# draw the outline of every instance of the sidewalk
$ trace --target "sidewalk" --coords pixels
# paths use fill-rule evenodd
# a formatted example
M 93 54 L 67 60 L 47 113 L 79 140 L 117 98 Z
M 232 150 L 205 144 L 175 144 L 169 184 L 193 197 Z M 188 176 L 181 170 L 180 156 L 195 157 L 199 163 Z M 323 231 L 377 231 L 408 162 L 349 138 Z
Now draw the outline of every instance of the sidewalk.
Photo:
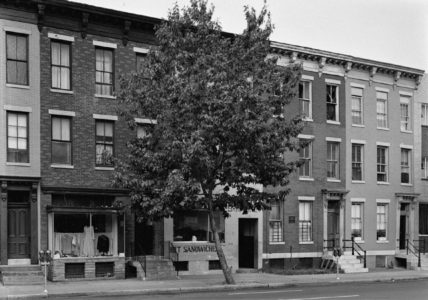
M 209 291 L 230 290 L 252 288 L 268 288 L 293 286 L 300 285 L 341 283 L 352 282 L 363 282 L 422 279 L 428 279 L 428 271 L 416 271 L 408 270 L 395 269 L 391 270 L 373 271 L 367 273 L 345 274 L 339 274 L 340 279 L 336 280 L 336 274 L 309 275 L 278 275 L 266 273 L 246 273 L 234 274 L 236 285 L 223 285 L 224 280 L 223 275 L 213 275 L 183 276 L 177 280 L 153 281 L 143 281 L 135 279 L 61 282 L 57 283 L 48 282 L 48 292 L 49 296 L 100 296 L 131 295 L 146 294 L 179 293 Z M 0 286 L 0 299 L 46 298 L 43 285 L 33 285 L 31 286 Z

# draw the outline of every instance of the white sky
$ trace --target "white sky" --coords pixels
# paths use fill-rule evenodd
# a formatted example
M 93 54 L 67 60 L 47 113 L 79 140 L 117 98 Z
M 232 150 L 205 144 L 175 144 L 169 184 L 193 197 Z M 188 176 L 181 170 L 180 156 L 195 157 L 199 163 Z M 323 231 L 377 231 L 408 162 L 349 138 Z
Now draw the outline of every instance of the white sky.
M 421 69 L 428 71 L 428 0 L 266 0 L 275 28 L 271 40 L 346 54 Z M 181 6 L 189 4 L 189 0 L 73 0 L 73 1 L 159 18 L 166 18 L 168 11 L 176 1 Z M 219 20 L 224 30 L 229 32 L 240 33 L 244 28 L 245 24 L 243 12 L 244 5 L 248 5 L 259 11 L 263 4 L 263 0 L 209 0 L 215 7 L 215 18 Z

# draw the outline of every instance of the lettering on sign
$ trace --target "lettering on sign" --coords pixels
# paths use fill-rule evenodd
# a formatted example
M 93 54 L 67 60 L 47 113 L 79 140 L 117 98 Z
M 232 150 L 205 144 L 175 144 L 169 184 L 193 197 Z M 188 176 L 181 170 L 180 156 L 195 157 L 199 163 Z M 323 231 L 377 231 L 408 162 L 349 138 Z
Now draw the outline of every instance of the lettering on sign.
M 184 246 L 176 247 L 178 254 L 179 252 L 188 253 L 195 253 L 212 252 L 216 252 L 216 250 L 215 245 L 186 245 Z

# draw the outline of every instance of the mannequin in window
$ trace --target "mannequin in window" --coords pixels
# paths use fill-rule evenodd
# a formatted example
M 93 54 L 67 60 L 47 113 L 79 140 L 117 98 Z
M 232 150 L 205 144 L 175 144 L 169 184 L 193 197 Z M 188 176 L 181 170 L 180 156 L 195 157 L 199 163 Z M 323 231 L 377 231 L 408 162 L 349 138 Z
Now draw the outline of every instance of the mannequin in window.
M 84 229 L 84 240 L 82 252 L 83 256 L 93 257 L 94 255 L 95 250 L 94 249 L 94 240 L 95 242 L 94 230 L 92 226 L 85 226 Z

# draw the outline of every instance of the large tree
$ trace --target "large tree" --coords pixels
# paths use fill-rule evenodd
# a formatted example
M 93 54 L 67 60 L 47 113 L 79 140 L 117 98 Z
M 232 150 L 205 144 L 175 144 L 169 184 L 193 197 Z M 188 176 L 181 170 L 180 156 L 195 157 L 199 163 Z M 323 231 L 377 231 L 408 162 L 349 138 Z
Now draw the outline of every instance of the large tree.
M 287 105 L 295 97 L 300 75 L 300 66 L 279 67 L 275 56 L 271 54 L 269 38 L 273 29 L 268 11 L 264 6 L 259 14 L 252 8 L 243 8 L 247 24 L 241 35 L 234 35 L 223 32 L 218 22 L 213 20 L 213 8 L 204 0 L 191 0 L 189 6 L 181 8 L 176 5 L 170 10 L 168 17 L 156 30 L 157 48 L 147 55 L 140 72 L 122 78 L 119 98 L 121 112 L 128 117 L 130 127 L 134 127 L 133 117 L 142 116 L 157 120 L 147 136 L 129 141 L 129 156 L 118 164 L 115 180 L 116 184 L 129 189 L 133 205 L 142 218 L 153 220 L 172 216 L 179 211 L 195 209 L 207 209 L 218 257 L 227 283 L 235 283 L 228 267 L 219 237 L 214 214 L 217 210 L 228 217 L 228 208 L 237 208 L 245 213 L 249 210 L 260 210 L 268 207 L 270 201 L 279 197 L 278 193 L 264 193 L 252 187 L 256 185 L 286 186 L 288 182 L 288 176 L 296 167 L 296 162 L 284 160 L 285 153 L 295 148 L 295 138 L 301 130 L 300 119 L 288 116 Z

